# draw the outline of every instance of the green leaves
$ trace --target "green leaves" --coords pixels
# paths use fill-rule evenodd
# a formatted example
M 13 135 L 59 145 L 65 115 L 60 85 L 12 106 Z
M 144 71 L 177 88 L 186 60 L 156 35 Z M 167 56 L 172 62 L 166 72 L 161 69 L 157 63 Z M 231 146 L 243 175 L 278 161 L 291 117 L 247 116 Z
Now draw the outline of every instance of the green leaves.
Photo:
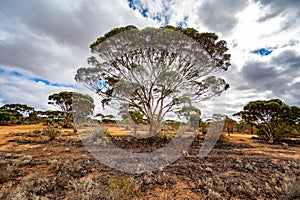
M 0 106 L 0 110 L 9 112 L 13 114 L 16 118 L 20 118 L 27 117 L 29 114 L 30 113 L 34 111 L 34 108 L 24 104 L 7 104 L 5 105 L 1 107 Z
M 134 29 L 138 29 L 136 27 L 132 25 L 129 25 L 125 27 L 115 28 L 110 31 L 103 36 L 98 38 L 95 42 L 90 45 L 90 48 L 93 49 L 93 47 L 101 43 L 107 39 L 118 34 L 123 32 L 126 31 Z
M 260 100 L 256 101 L 252 101 L 247 104 L 242 111 L 235 114 L 237 116 L 239 116 L 249 124 L 255 124 L 258 130 L 258 134 L 265 136 L 271 140 L 280 138 L 286 135 L 288 128 L 286 127 L 291 127 L 295 125 L 300 118 L 299 108 L 293 106 L 291 107 L 287 105 L 279 99 L 274 99 L 265 101 Z
M 158 28 L 149 27 L 140 30 L 134 26 L 127 26 L 113 29 L 104 35 L 100 37 L 90 46 L 92 54 L 87 60 L 88 67 L 83 67 L 77 70 L 75 80 L 82 83 L 95 92 L 100 96 L 103 107 L 107 105 L 117 106 L 121 107 L 122 103 L 129 105 L 137 111 L 144 115 L 150 125 L 162 120 L 166 114 L 170 112 L 174 113 L 185 105 L 199 102 L 221 94 L 230 87 L 223 79 L 210 75 L 215 72 L 226 71 L 230 65 L 230 54 L 226 54 L 227 50 L 227 43 L 223 40 L 218 40 L 218 36 L 214 33 L 198 33 L 197 29 L 174 27 L 170 26 Z M 195 116 L 189 116 L 196 119 L 199 113 L 194 113 Z
M 1 107 L 0 108 L 0 124 L 10 124 L 21 123 L 25 123 L 25 119 L 27 120 L 26 122 L 29 123 L 30 121 L 30 117 L 34 111 L 34 108 L 24 104 L 7 104 Z
M 84 118 L 89 115 L 91 115 L 95 106 L 94 103 L 93 98 L 86 94 L 79 93 L 75 92 L 61 91 L 63 92 L 53 94 L 48 97 L 48 104 L 53 105 L 61 109 L 64 114 L 64 127 L 70 127 L 70 125 L 74 112 L 77 119 Z
M 0 109 L 0 125 L 5 125 L 15 123 L 16 119 L 16 118 L 11 112 L 5 111 L 1 111 Z
M 167 26 L 163 28 L 165 29 L 169 29 L 180 32 L 192 38 L 201 44 L 201 45 L 207 52 L 211 57 L 211 59 L 216 61 L 215 62 L 217 63 L 217 67 L 226 71 L 229 67 L 231 65 L 230 62 L 231 55 L 224 53 L 228 51 L 228 49 L 226 41 L 222 40 L 218 41 L 218 36 L 214 33 L 198 33 L 198 31 L 192 28 L 188 28 L 184 29 L 176 27 L 168 26 Z

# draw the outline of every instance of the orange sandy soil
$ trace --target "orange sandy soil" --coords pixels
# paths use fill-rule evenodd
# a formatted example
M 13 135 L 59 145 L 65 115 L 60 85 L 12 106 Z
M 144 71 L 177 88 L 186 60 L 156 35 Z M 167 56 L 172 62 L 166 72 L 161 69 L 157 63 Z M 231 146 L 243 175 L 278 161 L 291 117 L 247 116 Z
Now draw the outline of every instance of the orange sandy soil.
M 271 145 L 267 145 L 254 142 L 251 138 L 257 136 L 248 134 L 243 134 L 235 132 L 234 134 L 230 134 L 230 136 L 224 133 L 228 139 L 232 142 L 237 143 L 246 143 L 250 144 L 256 148 L 248 149 L 241 149 L 241 151 L 250 151 L 254 153 L 264 154 L 269 155 L 288 158 L 300 159 L 300 147 L 288 147 L 288 149 L 279 148 L 275 148 Z M 5 126 L 0 126 L 0 151 L 9 149 L 14 148 L 14 149 L 33 148 L 31 144 L 20 145 L 16 145 L 10 144 L 7 141 L 15 139 L 19 136 L 14 136 L 15 133 L 26 133 L 31 132 L 35 130 L 43 130 L 46 126 L 42 124 L 35 124 L 33 125 L 27 125 Z M 105 126 L 113 136 L 125 136 L 128 134 L 119 127 L 115 126 Z M 61 129 L 60 131 L 65 133 L 64 138 L 79 138 L 77 134 L 72 134 L 74 129 Z
M 245 134 L 237 133 L 239 132 L 235 132 L 229 136 L 225 133 L 223 133 L 231 142 L 238 143 L 246 143 L 250 144 L 256 148 L 250 149 L 242 149 L 242 151 L 250 151 L 254 153 L 264 154 L 269 155 L 283 157 L 289 158 L 300 159 L 300 151 L 299 147 L 290 147 L 286 150 L 281 148 L 277 149 L 274 149 L 273 146 L 264 145 L 264 144 L 255 143 L 251 138 L 254 137 L 258 137 L 255 135 Z M 104 128 L 107 128 L 113 136 L 124 136 L 127 134 L 120 127 L 114 126 L 107 126 Z
M 12 140 L 17 138 L 17 136 L 13 136 L 14 133 L 18 133 L 21 132 L 25 133 L 26 132 L 30 132 L 36 130 L 42 130 L 45 126 L 41 124 L 36 124 L 32 125 L 27 125 L 9 126 L 0 126 L 0 150 L 12 149 L 12 145 L 7 143 L 10 140 Z
M 13 149 L 17 150 L 17 149 L 21 150 L 23 148 L 33 148 L 33 145 L 30 144 L 18 145 L 11 143 L 9 143 L 10 140 L 14 140 L 18 138 L 19 137 L 18 133 L 29 133 L 35 130 L 39 130 L 41 131 L 48 126 L 46 126 L 42 124 L 35 124 L 31 125 L 24 125 L 4 126 L 0 126 L 0 151 L 3 150 Z M 59 131 L 66 133 L 71 133 L 73 132 L 73 129 L 62 129 Z M 65 138 L 66 137 L 69 136 L 66 134 Z
M 278 199 L 276 195 L 285 195 L 281 199 L 295 199 L 291 191 L 285 192 L 286 186 L 286 182 L 290 182 L 297 186 L 300 180 L 300 167 L 300 145 L 290 145 L 284 149 L 281 143 L 272 145 L 251 139 L 254 135 L 235 133 L 225 137 L 230 141 L 225 144 L 216 145 L 207 158 L 200 160 L 196 157 L 183 156 L 163 171 L 151 174 L 131 175 L 117 171 L 101 164 L 89 153 L 81 143 L 80 134 L 74 133 L 72 129 L 61 129 L 62 134 L 52 141 L 48 141 L 47 136 L 33 136 L 31 131 L 38 130 L 42 131 L 46 127 L 39 123 L 39 125 L 0 126 L 0 199 L 10 199 L 2 196 L 1 192 L 10 184 L 15 188 L 26 188 L 22 180 L 32 174 L 36 177 L 45 177 L 56 186 L 55 190 L 47 188 L 46 192 L 35 194 L 43 199 L 81 199 L 85 197 L 81 193 L 87 192 L 74 187 L 69 181 L 84 178 L 91 178 L 100 185 L 92 190 L 103 192 L 108 186 L 109 177 L 124 177 L 130 180 L 134 180 L 142 188 L 137 197 L 132 197 L 128 199 Z M 11 172 L 7 166 L 11 166 L 22 155 L 29 155 L 33 157 L 31 162 L 17 167 Z M 108 130 L 115 136 L 123 136 L 127 135 L 119 127 L 107 126 Z M 85 131 L 79 129 L 78 133 Z M 191 151 L 197 152 L 197 148 Z M 6 175 L 6 171 L 12 174 Z
M 47 126 L 45 126 L 41 124 L 36 124 L 32 125 L 25 125 L 9 126 L 0 126 L 0 137 L 6 134 L 14 132 L 28 132 L 36 130 L 42 129 Z
M 245 143 L 245 142 L 253 146 L 255 148 L 251 149 L 242 149 L 242 151 L 249 151 L 253 153 L 263 154 L 268 155 L 272 155 L 272 156 L 288 158 L 299 159 L 300 161 L 300 148 L 298 147 L 288 147 L 287 149 L 281 148 L 273 148 L 275 147 L 271 145 L 267 145 L 254 142 L 251 138 L 254 137 L 258 137 L 255 135 L 235 133 L 228 136 L 227 136 L 230 140 L 231 141 L 235 143 Z

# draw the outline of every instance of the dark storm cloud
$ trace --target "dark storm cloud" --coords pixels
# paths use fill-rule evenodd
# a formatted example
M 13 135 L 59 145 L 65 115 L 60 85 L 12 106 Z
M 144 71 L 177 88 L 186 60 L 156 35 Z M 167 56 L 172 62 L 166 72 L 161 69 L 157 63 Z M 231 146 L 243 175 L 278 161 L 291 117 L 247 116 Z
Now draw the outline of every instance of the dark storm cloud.
M 198 12 L 199 16 L 199 20 L 200 20 L 209 28 L 213 31 L 221 32 L 221 33 L 225 34 L 231 31 L 236 25 L 238 21 L 238 19 L 234 15 L 244 10 L 248 4 L 248 2 L 246 1 L 227 0 L 219 1 L 214 0 L 212 1 L 205 1 L 200 7 Z
M 261 62 L 250 62 L 246 64 L 243 69 L 243 74 L 246 75 L 245 78 L 254 82 L 263 82 L 271 80 L 277 77 L 278 75 L 278 73 L 274 68 L 265 66 L 265 63 Z
M 280 66 L 281 66 L 286 69 L 288 69 L 291 74 L 298 73 L 299 73 L 300 67 L 300 57 L 295 51 L 291 50 L 287 50 L 272 59 L 272 61 L 275 65 Z
M 300 16 L 300 9 L 299 11 L 300 5 L 300 1 L 298 0 L 255 0 L 255 2 L 258 2 L 262 5 L 260 6 L 266 7 L 268 8 L 268 12 L 258 20 L 261 22 L 266 21 L 272 18 L 276 17 L 280 15 L 284 15 L 292 11 L 295 11 L 296 15 L 299 16 Z
M 246 81 L 249 88 L 254 88 L 259 91 L 272 91 L 274 95 L 280 98 L 284 97 L 289 96 L 288 98 L 292 101 L 300 98 L 300 91 L 299 82 L 295 82 L 296 79 L 300 77 L 300 55 L 291 50 L 287 50 L 274 57 L 268 62 L 259 62 L 251 61 L 246 63 L 241 72 L 242 76 Z

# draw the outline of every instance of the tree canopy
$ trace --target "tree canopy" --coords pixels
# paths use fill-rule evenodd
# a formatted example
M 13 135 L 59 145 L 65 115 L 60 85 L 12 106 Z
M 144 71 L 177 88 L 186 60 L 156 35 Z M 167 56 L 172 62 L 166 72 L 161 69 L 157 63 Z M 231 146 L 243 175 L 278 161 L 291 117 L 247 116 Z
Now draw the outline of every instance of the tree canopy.
M 227 116 L 225 118 L 224 125 L 223 131 L 224 129 L 227 133 L 229 135 L 234 132 L 235 127 L 236 129 L 237 123 L 236 121 L 232 119 Z
M 205 100 L 218 95 L 230 87 L 225 80 L 212 75 L 216 72 L 226 71 L 230 65 L 230 54 L 226 54 L 227 49 L 227 43 L 223 40 L 218 40 L 218 36 L 213 33 L 199 33 L 194 29 L 189 28 L 185 29 L 168 26 L 161 28 L 147 28 L 139 30 L 136 26 L 127 26 L 125 27 L 115 28 L 103 36 L 98 38 L 90 47 L 93 55 L 87 59 L 89 67 L 81 67 L 77 72 L 75 80 L 83 83 L 102 97 L 102 105 L 116 105 L 117 101 L 121 107 L 126 104 L 133 109 L 141 113 L 146 117 L 150 127 L 150 133 L 154 134 L 158 131 L 158 126 L 162 121 L 166 114 L 170 112 L 178 112 L 182 107 L 191 105 L 193 103 Z
M 5 111 L 1 111 L 0 109 L 0 125 L 3 125 L 14 124 L 16 120 L 16 118 L 11 112 Z
M 289 127 L 291 127 L 299 123 L 300 117 L 300 109 L 294 106 L 290 106 L 278 99 L 273 99 L 271 100 L 267 100 L 265 101 L 261 100 L 253 101 L 249 102 L 246 106 L 244 106 L 243 110 L 234 115 L 239 116 L 248 123 L 253 124 L 256 126 L 258 134 L 268 137 L 271 143 L 274 139 L 278 139 L 285 136 L 290 133 Z
M 34 111 L 34 108 L 24 104 L 7 104 L 5 105 L 1 107 L 0 106 L 0 110 L 5 111 L 12 113 L 15 117 L 21 119 L 19 118 L 27 117 L 30 115 L 28 114 Z
M 61 91 L 63 92 L 51 94 L 48 98 L 48 104 L 54 105 L 55 106 L 62 110 L 64 114 L 64 118 L 65 118 L 63 126 L 65 127 L 69 127 L 71 126 L 71 122 L 73 115 L 73 113 L 76 113 L 78 119 L 79 118 L 89 115 L 93 113 L 94 106 L 95 107 L 93 99 L 89 95 L 75 92 Z
M 30 120 L 28 120 L 33 112 L 34 112 L 34 108 L 24 104 L 7 104 L 0 107 L 0 113 L 1 111 L 0 117 L 1 121 L 0 124 L 7 124 L 24 123 L 26 122 L 30 123 Z

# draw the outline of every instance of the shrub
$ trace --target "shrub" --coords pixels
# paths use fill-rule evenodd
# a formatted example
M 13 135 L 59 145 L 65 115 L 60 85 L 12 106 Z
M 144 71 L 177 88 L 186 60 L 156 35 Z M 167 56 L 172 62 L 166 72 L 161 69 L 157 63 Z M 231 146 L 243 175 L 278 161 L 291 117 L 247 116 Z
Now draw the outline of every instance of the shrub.
M 110 137 L 111 136 L 110 133 L 107 128 L 99 128 L 101 129 L 97 129 L 93 130 L 92 135 L 93 140 L 96 140 L 101 139 L 99 140 L 106 138 L 106 137 Z
M 59 134 L 60 133 L 57 128 L 53 127 L 54 126 L 50 126 L 48 127 L 43 129 L 43 133 L 48 136 L 50 141 L 54 140 Z
M 22 189 L 18 188 L 15 190 L 13 190 L 13 188 L 11 184 L 7 185 L 5 185 L 1 188 L 0 193 L 0 199 L 6 199 L 15 200 L 19 200 L 28 199 L 27 195 L 26 197 L 26 192 L 25 192 L 22 187 Z M 31 196 L 32 199 L 35 199 L 33 198 L 35 197 Z
M 0 184 L 1 184 L 9 180 L 14 175 L 16 170 L 16 166 L 8 165 L 4 166 L 6 165 L 0 165 Z M 1 191 L 0 193 L 0 198 L 1 196 Z
M 99 198 L 101 194 L 100 190 L 97 189 L 98 185 L 98 184 L 93 181 L 91 178 L 82 178 L 78 180 L 76 179 L 72 179 L 69 181 L 68 188 L 72 191 L 71 198 L 72 199 L 82 199 L 86 200 L 99 199 Z
M 12 161 L 13 165 L 17 167 L 24 166 L 31 163 L 33 157 L 30 155 L 21 155 L 19 158 L 15 159 Z
M 36 134 L 40 134 L 42 132 L 39 130 L 34 130 L 33 133 Z
M 42 195 L 48 192 L 55 190 L 55 184 L 54 182 L 50 180 L 42 174 L 38 172 L 34 173 L 31 173 L 26 177 L 22 180 L 22 186 L 25 191 L 27 194 L 38 195 Z
M 138 192 L 135 186 L 131 183 L 130 179 L 124 177 L 120 177 L 116 176 L 117 177 L 110 177 L 108 180 L 108 185 L 104 192 L 104 195 L 109 199 L 131 199 L 138 194 Z
M 218 142 L 223 143 L 221 144 L 231 145 L 231 142 L 229 138 L 228 140 L 228 136 L 227 138 L 224 134 L 220 134 L 220 136 L 218 140 Z
M 170 134 L 164 131 L 163 131 L 159 134 L 159 138 L 163 141 L 172 141 L 174 138 L 175 137 Z

